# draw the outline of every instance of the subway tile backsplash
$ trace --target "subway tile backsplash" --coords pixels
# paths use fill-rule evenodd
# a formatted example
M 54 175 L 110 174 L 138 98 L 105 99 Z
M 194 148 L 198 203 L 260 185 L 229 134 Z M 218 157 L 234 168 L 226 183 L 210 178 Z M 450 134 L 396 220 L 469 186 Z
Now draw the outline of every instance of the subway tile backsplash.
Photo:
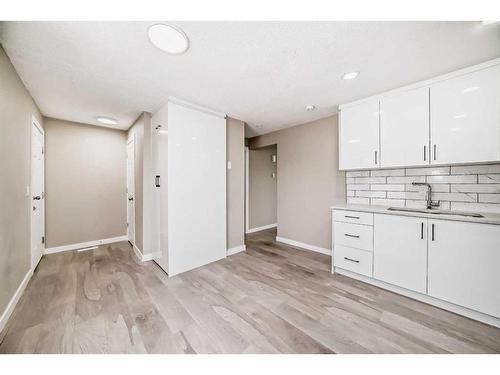
M 500 213 L 500 163 L 493 164 L 456 166 L 422 167 L 390 169 L 363 171 L 346 171 L 347 195 L 347 203 L 420 208 L 424 208 L 426 204 L 426 187 L 414 186 L 410 184 L 414 182 L 427 182 L 431 184 L 433 193 L 432 199 L 441 201 L 439 209 L 467 211 L 483 211 Z

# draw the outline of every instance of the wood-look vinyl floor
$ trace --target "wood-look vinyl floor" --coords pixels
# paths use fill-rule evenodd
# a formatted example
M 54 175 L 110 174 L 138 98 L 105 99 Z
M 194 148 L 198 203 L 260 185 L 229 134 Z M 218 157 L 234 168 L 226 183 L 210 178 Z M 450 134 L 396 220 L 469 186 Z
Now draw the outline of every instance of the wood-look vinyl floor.
M 0 336 L 0 353 L 500 353 L 500 330 L 352 279 L 330 273 L 330 257 L 275 243 L 275 229 L 247 235 L 247 251 L 169 279 L 154 262 L 140 263 L 136 261 L 130 245 L 126 242 L 102 246 L 93 251 L 62 253 L 44 256 L 8 324 Z

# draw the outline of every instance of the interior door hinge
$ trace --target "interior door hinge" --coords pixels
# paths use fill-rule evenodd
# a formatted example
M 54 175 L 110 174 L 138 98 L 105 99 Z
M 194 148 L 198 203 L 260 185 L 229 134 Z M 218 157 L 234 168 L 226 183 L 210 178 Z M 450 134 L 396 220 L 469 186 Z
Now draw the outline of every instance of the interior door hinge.
M 42 244 L 46 243 L 45 242 L 45 238 L 46 237 L 42 236 Z

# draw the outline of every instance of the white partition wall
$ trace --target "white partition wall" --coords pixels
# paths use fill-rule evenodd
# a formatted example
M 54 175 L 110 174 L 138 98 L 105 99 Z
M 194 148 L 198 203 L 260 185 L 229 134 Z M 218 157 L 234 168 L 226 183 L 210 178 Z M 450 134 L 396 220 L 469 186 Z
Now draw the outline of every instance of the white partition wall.
M 171 276 L 226 257 L 226 122 L 225 118 L 183 103 L 168 101 L 166 114 L 160 110 L 153 117 L 153 126 L 158 118 L 163 118 L 162 130 L 168 129 L 168 134 L 164 131 L 158 134 L 158 164 L 162 182 L 160 198 L 160 227 L 162 256 L 155 261 Z

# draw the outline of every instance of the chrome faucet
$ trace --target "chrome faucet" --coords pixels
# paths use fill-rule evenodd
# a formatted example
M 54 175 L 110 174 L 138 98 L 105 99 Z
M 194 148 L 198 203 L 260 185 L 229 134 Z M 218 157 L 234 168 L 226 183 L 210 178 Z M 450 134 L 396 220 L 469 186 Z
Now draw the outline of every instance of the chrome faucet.
M 427 194 L 426 198 L 427 202 L 427 209 L 432 209 L 433 207 L 437 207 L 440 205 L 440 201 L 432 201 L 431 197 L 432 193 L 432 189 L 430 184 L 429 183 L 413 182 L 412 181 L 412 185 L 417 186 L 427 186 Z

